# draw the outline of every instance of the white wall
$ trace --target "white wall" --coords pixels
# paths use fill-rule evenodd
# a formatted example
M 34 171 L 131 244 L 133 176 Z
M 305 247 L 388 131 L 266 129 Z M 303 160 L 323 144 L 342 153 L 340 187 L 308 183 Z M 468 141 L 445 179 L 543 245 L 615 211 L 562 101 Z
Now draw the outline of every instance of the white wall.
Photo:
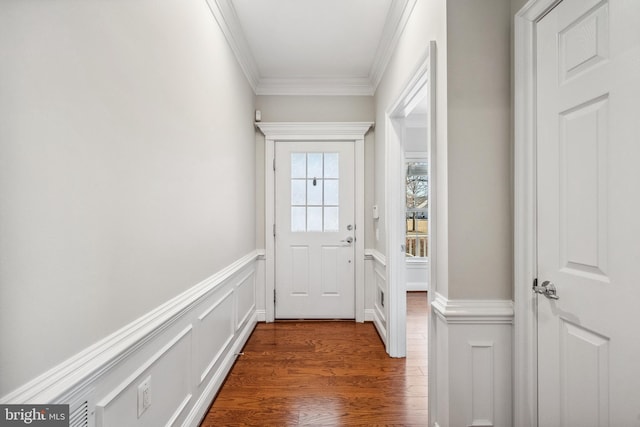
M 415 127 L 411 126 L 405 128 L 404 140 L 404 149 L 405 153 L 410 152 L 417 152 L 426 153 L 428 150 L 427 144 L 428 138 L 428 130 L 425 125 L 425 127 Z M 427 119 L 426 116 L 424 119 L 425 123 Z
M 0 397 L 179 294 L 255 249 L 255 150 L 253 125 L 254 96 L 204 0 L 133 0 L 124 2 L 7 0 L 0 2 L 0 48 L 3 58 L 0 70 L 0 307 Z
M 417 2 L 388 66 L 375 94 L 376 129 L 375 152 L 375 203 L 381 207 L 381 217 L 377 223 L 379 238 L 374 248 L 386 255 L 386 219 L 384 214 L 385 194 L 385 170 L 386 166 L 385 147 L 386 136 L 385 115 L 387 111 L 396 100 L 415 68 L 420 62 L 428 48 L 430 41 L 435 40 L 437 44 L 436 55 L 436 107 L 439 112 L 447 112 L 447 60 L 446 1 L 442 0 L 417 1 Z M 437 241 L 444 255 L 438 258 L 438 285 L 446 288 L 448 270 L 446 257 L 447 251 L 446 231 L 447 227 L 447 193 L 440 189 L 438 204 L 438 235 L 443 237 Z M 447 133 L 447 113 L 437 113 L 436 126 L 438 146 L 443 145 L 444 149 L 440 149 L 436 160 L 441 166 L 438 171 L 438 183 L 445 188 L 447 177 L 446 173 L 447 155 L 446 147 Z
M 481 298 L 510 299 L 512 295 L 512 228 L 510 108 L 510 34 L 511 20 L 509 0 L 486 0 L 478 3 L 466 0 L 452 0 L 447 2 L 448 137 L 447 142 L 448 157 L 449 247 L 449 279 L 448 298 Z

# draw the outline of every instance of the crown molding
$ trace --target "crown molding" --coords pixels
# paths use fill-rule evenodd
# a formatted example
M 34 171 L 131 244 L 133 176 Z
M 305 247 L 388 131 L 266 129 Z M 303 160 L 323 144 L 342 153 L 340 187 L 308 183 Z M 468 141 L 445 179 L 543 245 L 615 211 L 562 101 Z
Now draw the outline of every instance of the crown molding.
M 383 31 L 369 75 L 369 80 L 374 92 L 379 84 L 389 63 L 394 52 L 400 37 L 412 12 L 417 0 L 392 0 Z
M 208 6 L 219 26 L 254 92 L 256 92 L 260 79 L 258 68 L 239 21 L 231 0 L 206 0 Z
M 366 96 L 373 96 L 375 89 L 371 84 L 369 78 L 307 78 L 287 79 L 261 78 L 255 91 L 256 95 L 343 95 Z
M 295 78 L 291 79 L 265 78 L 261 77 L 255 60 L 238 19 L 232 0 L 206 0 L 210 10 L 224 35 L 248 81 L 256 95 L 334 95 L 373 96 L 378 85 L 382 78 L 400 37 L 404 29 L 417 0 L 392 0 L 383 31 L 368 77 L 356 78 Z

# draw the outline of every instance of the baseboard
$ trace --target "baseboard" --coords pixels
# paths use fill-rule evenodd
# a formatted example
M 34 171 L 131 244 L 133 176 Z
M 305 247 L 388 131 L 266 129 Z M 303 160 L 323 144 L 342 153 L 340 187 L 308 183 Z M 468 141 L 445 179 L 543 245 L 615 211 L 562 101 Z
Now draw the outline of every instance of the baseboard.
M 365 309 L 365 322 L 374 322 L 375 320 L 375 311 L 372 309 Z
M 73 414 L 76 407 L 86 407 L 89 426 L 128 425 L 171 425 L 196 426 L 199 422 L 232 366 L 236 356 L 250 335 L 257 321 L 265 313 L 257 311 L 255 301 L 256 289 L 255 264 L 259 254 L 254 251 L 164 304 L 91 346 L 0 399 L 1 404 L 50 403 L 69 403 Z M 153 403 L 140 418 L 128 409 L 136 404 L 137 385 L 151 376 Z
M 497 427 L 510 426 L 512 422 L 512 385 L 511 377 L 512 365 L 513 303 L 509 300 L 450 300 L 440 294 L 436 294 L 432 306 L 432 332 L 430 339 L 435 349 L 435 360 L 429 360 L 434 366 L 430 373 L 431 395 L 437 396 L 432 416 L 435 425 L 446 427 L 462 425 L 470 426 Z
M 262 309 L 258 310 L 256 310 L 256 321 L 259 322 L 266 322 L 266 310 Z
M 199 398 L 195 403 L 191 411 L 182 425 L 183 427 L 190 426 L 198 426 L 206 414 L 210 405 L 233 366 L 238 356 L 254 329 L 257 322 L 257 313 L 254 313 L 253 318 L 245 326 L 225 358 L 220 369 L 214 374 Z
M 377 310 L 372 310 L 373 314 L 373 322 L 381 338 L 385 345 L 386 347 L 387 342 L 387 338 L 386 323 L 382 317 L 381 319 L 381 317 Z
M 417 291 L 424 292 L 428 291 L 428 286 L 427 282 L 407 282 L 406 285 L 406 291 L 409 292 L 415 292 Z

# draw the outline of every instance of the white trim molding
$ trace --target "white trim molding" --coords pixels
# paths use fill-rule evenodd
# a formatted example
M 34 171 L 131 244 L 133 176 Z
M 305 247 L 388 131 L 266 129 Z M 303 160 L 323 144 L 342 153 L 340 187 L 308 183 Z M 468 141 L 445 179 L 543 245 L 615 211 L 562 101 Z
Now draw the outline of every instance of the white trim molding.
M 258 122 L 254 125 L 265 135 L 265 175 L 264 179 L 265 191 L 265 299 L 264 303 L 265 311 L 265 320 L 272 323 L 275 319 L 275 306 L 270 296 L 274 295 L 275 285 L 275 238 L 272 231 L 275 223 L 275 173 L 273 166 L 275 155 L 275 144 L 279 141 L 342 141 L 355 143 L 355 222 L 356 226 L 354 231 L 355 245 L 355 320 L 363 323 L 365 319 L 364 252 L 364 223 L 364 142 L 365 134 L 374 126 L 374 122 Z
M 206 0 L 212 13 L 256 95 L 360 95 L 373 96 L 377 87 L 383 76 L 399 39 L 409 19 L 417 0 L 392 0 L 379 43 L 368 76 L 360 78 L 349 77 L 341 78 L 266 78 L 260 75 L 258 66 L 252 53 L 238 19 L 232 0 Z
M 255 125 L 264 134 L 266 139 L 277 141 L 308 139 L 306 140 L 351 140 L 364 138 L 364 135 L 374 126 L 374 122 L 256 122 Z
M 206 0 L 210 10 L 226 39 L 249 83 L 255 93 L 260 81 L 260 77 L 258 68 L 239 21 L 234 7 L 231 0 Z
M 386 266 L 386 257 L 382 253 L 375 249 L 366 249 L 364 253 L 366 259 L 372 259 L 374 260 L 383 266 Z
M 432 307 L 437 315 L 449 324 L 513 324 L 514 310 L 512 300 L 449 300 L 440 294 L 436 292 Z
M 370 84 L 374 93 L 382 78 L 395 49 L 399 39 L 409 19 L 417 0 L 393 0 L 385 24 L 382 35 L 369 75 Z
M 375 249 L 365 249 L 366 279 L 366 291 L 370 294 L 367 299 L 367 307 L 371 307 L 365 310 L 365 321 L 372 321 L 381 339 L 386 347 L 387 341 L 387 311 L 385 307 L 385 300 L 387 300 L 388 289 L 386 279 L 386 260 L 384 255 Z
M 425 48 L 424 53 L 393 103 L 388 106 L 385 112 L 385 205 L 386 261 L 386 283 L 388 288 L 387 315 L 387 353 L 393 357 L 404 357 L 406 353 L 406 257 L 404 248 L 406 231 L 405 222 L 405 168 L 403 130 L 404 121 L 407 116 L 418 104 L 426 99 L 428 107 L 428 136 L 430 181 L 429 204 L 429 252 L 432 264 L 430 283 L 434 284 L 435 262 L 437 251 L 435 227 L 437 196 L 435 190 L 437 181 L 435 159 L 436 142 L 435 121 L 435 98 L 436 44 L 432 40 Z
M 258 251 L 253 251 L 169 301 L 8 394 L 0 398 L 1 404 L 48 403 L 72 403 L 72 412 L 78 404 L 87 406 L 89 425 L 135 425 L 141 421 L 128 411 L 129 404 L 122 403 L 136 392 L 137 386 L 148 377 L 152 377 L 154 404 L 142 415 L 147 425 L 170 425 L 197 426 L 201 420 L 244 344 L 257 323 L 256 302 L 256 263 L 259 256 Z
M 512 365 L 513 303 L 509 300 L 450 300 L 437 293 L 432 304 L 431 321 L 434 329 L 429 341 L 435 348 L 434 357 L 428 361 L 433 366 L 436 377 L 434 389 L 430 389 L 429 395 L 434 407 L 433 421 L 442 427 L 455 426 L 499 427 L 512 425 Z
M 537 268 L 536 251 L 536 177 L 535 173 L 536 157 L 536 50 L 535 35 L 537 22 L 558 4 L 560 0 L 531 0 L 515 15 L 514 46 L 514 130 L 515 134 L 514 147 L 514 299 L 515 307 L 514 330 L 514 373 L 513 377 L 514 397 L 514 425 L 525 427 L 533 427 L 538 425 L 537 403 L 537 348 L 535 304 L 536 300 L 531 290 Z

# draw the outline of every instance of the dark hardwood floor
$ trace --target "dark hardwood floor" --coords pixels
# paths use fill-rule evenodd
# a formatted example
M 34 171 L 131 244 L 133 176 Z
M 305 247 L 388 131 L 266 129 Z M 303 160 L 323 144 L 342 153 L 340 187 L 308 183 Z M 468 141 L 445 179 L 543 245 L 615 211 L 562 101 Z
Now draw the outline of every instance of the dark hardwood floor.
M 408 294 L 407 355 L 406 359 L 395 359 L 388 357 L 372 323 L 336 322 L 282 322 L 258 324 L 238 359 L 200 427 L 237 426 L 373 426 L 378 425 L 427 426 L 427 328 L 428 310 L 426 292 L 413 292 Z

